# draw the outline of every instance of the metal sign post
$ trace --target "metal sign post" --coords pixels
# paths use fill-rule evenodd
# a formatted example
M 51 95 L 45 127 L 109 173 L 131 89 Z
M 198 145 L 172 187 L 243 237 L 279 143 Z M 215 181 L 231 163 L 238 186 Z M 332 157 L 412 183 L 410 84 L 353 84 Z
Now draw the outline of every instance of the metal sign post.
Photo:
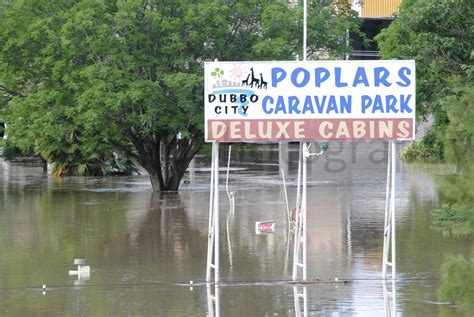
M 303 179 L 302 200 L 302 204 L 301 217 L 303 237 L 302 245 L 303 251 L 302 250 L 303 256 L 303 261 L 302 265 L 303 273 L 303 277 L 302 275 L 303 280 L 307 280 L 307 172 L 308 144 L 306 141 L 303 145 Z
M 294 244 L 293 273 L 293 280 L 298 280 L 298 268 L 302 268 L 302 280 L 307 280 L 307 200 L 307 159 L 313 156 L 322 156 L 328 148 L 322 147 L 319 152 L 310 153 L 311 143 L 303 142 L 300 150 L 299 167 L 297 193 L 297 206 L 295 210 L 295 227 L 296 225 Z M 302 174 L 300 171 L 302 168 Z M 303 184 L 300 186 L 300 182 Z
M 383 255 L 382 276 L 383 280 L 387 278 L 387 270 L 389 266 L 392 268 L 392 272 L 391 276 L 392 280 L 396 279 L 396 248 L 395 229 L 396 225 L 395 212 L 395 174 L 396 152 L 396 145 L 394 141 L 391 141 L 388 148 L 386 194 L 385 209 L 384 232 Z M 391 257 L 389 260 L 389 256 L 390 244 L 391 246 Z
M 384 316 L 387 317 L 396 317 L 397 315 L 397 298 L 395 280 L 392 280 L 391 291 L 389 291 L 387 285 L 387 281 L 383 279 L 382 283 L 383 287 L 384 305 Z
M 220 317 L 220 293 L 219 284 L 215 284 L 214 287 L 214 294 L 212 289 L 212 285 L 208 284 L 207 285 L 207 300 L 208 312 L 207 316 L 212 317 Z
M 294 294 L 294 298 L 295 316 L 298 317 L 304 316 L 308 316 L 308 310 L 307 291 L 307 287 L 302 287 L 302 291 L 300 292 L 299 290 L 300 286 L 294 286 L 293 289 Z M 303 302 L 303 311 L 302 313 L 301 304 L 301 299 Z
M 219 282 L 220 267 L 219 258 L 219 142 L 214 141 L 212 145 L 212 158 L 211 171 L 210 192 L 209 215 L 208 247 L 207 260 L 206 281 L 211 282 L 211 269 L 214 269 L 214 284 Z
M 303 149 L 304 143 L 300 142 L 299 151 L 298 165 L 297 188 L 297 194 L 296 205 L 295 210 L 293 215 L 294 219 L 293 220 L 295 225 L 294 238 L 293 266 L 293 272 L 292 276 L 293 280 L 298 280 L 298 268 L 303 268 L 304 263 L 300 262 L 302 250 L 301 241 L 302 232 L 301 217 L 301 200 L 301 188 L 303 157 Z
M 300 142 L 299 153 L 298 177 L 297 194 L 297 199 L 295 215 L 296 228 L 295 232 L 294 247 L 293 270 L 293 280 L 298 280 L 298 267 L 302 268 L 302 279 L 307 280 L 307 197 L 307 155 L 304 154 L 308 151 L 308 142 Z M 306 62 L 307 58 L 307 0 L 304 0 L 303 7 L 303 57 L 303 61 Z M 302 194 L 301 191 L 301 186 L 302 188 Z

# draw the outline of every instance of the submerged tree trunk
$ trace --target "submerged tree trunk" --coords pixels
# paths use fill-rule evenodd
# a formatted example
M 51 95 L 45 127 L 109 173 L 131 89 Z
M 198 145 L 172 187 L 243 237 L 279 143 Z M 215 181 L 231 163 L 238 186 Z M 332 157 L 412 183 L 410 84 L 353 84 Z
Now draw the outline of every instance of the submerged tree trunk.
M 44 159 L 41 155 L 40 158 L 42 165 L 43 172 L 46 173 L 47 171 L 48 166 L 48 162 L 45 158 Z
M 178 190 L 182 178 L 189 164 L 195 155 L 200 149 L 203 143 L 200 138 L 196 138 L 190 139 L 186 138 L 178 140 L 174 134 L 170 135 L 161 135 L 156 133 L 140 138 L 132 136 L 130 138 L 137 152 L 135 158 L 144 169 L 148 172 L 154 192 L 170 191 L 174 191 Z

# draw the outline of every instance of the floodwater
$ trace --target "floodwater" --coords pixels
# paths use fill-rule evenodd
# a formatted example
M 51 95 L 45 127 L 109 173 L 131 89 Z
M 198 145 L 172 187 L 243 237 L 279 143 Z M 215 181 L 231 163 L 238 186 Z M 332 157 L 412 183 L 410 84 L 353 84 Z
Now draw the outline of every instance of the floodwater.
M 288 229 L 284 186 L 279 176 L 278 149 L 271 146 L 257 146 L 244 150 L 233 147 L 228 188 L 236 193 L 234 214 L 229 214 L 229 202 L 225 189 L 227 146 L 221 145 L 220 240 L 221 281 L 217 287 L 205 284 L 208 227 L 210 169 L 205 158 L 197 157 L 195 170 L 186 174 L 180 192 L 153 194 L 146 176 L 94 178 L 73 177 L 57 179 L 43 173 L 40 167 L 15 166 L 0 160 L 0 316 L 11 316 L 311 316 L 472 316 L 472 312 L 438 300 L 441 264 L 448 255 L 470 254 L 473 238 L 447 236 L 432 226 L 430 211 L 439 207 L 434 181 L 436 176 L 448 172 L 449 166 L 396 163 L 396 217 L 397 279 L 383 284 L 381 274 L 386 171 L 384 143 L 332 143 L 328 155 L 308 163 L 308 278 L 312 284 L 291 284 L 293 244 Z M 296 197 L 297 145 L 291 145 L 289 167 L 286 178 L 290 209 L 294 208 Z M 69 275 L 75 258 L 84 258 L 91 267 L 90 276 Z M 255 221 L 276 220 L 276 233 L 256 235 Z

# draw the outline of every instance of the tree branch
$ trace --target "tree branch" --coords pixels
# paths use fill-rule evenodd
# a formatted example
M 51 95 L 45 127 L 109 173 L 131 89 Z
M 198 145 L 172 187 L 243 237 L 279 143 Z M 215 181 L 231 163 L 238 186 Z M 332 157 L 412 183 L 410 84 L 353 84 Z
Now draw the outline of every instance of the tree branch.
M 132 151 L 125 146 L 116 142 L 112 140 L 107 140 L 106 143 L 107 143 L 113 147 L 122 152 L 125 153 L 126 156 L 131 158 L 136 161 L 139 162 L 139 158 L 137 154 Z
M 1 92 L 7 95 L 8 98 L 10 99 L 15 96 L 24 97 L 26 97 L 27 96 L 16 91 L 11 90 L 7 88 L 3 85 L 0 84 L 0 92 Z

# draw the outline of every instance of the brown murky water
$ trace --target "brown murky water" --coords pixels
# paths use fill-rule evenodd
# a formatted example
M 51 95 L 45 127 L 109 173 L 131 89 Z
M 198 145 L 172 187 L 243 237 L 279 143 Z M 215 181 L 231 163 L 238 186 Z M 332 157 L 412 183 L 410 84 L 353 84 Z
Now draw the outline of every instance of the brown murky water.
M 308 207 L 309 211 L 308 279 L 321 281 L 304 287 L 291 285 L 292 249 L 288 249 L 287 217 L 283 183 L 279 178 L 278 153 L 275 147 L 264 146 L 245 151 L 233 150 L 229 186 L 236 194 L 235 214 L 228 216 L 229 206 L 224 185 L 221 192 L 221 280 L 217 300 L 213 300 L 216 289 L 205 285 L 210 171 L 199 158 L 194 173 L 187 173 L 180 193 L 153 194 L 146 176 L 94 178 L 71 177 L 60 180 L 43 173 L 40 167 L 15 166 L 0 160 L 0 316 L 152 316 L 304 316 L 305 310 L 309 316 L 391 316 L 394 302 L 397 316 L 469 316 L 473 313 L 439 302 L 437 297 L 441 264 L 449 254 L 469 254 L 473 239 L 446 236 L 432 227 L 430 213 L 438 204 L 434 183 L 435 176 L 445 173 L 449 167 L 440 165 L 397 164 L 397 258 L 398 280 L 385 286 L 380 279 L 381 273 L 386 167 L 382 143 L 333 143 L 326 157 L 311 161 L 309 167 Z M 287 185 L 291 208 L 296 198 L 297 146 L 291 146 Z M 84 258 L 91 267 L 90 279 L 80 279 L 69 275 L 75 258 Z M 255 235 L 255 221 L 276 220 L 276 234 Z M 225 181 L 226 146 L 222 146 L 222 185 Z M 48 285 L 45 293 L 40 289 L 43 284 Z

